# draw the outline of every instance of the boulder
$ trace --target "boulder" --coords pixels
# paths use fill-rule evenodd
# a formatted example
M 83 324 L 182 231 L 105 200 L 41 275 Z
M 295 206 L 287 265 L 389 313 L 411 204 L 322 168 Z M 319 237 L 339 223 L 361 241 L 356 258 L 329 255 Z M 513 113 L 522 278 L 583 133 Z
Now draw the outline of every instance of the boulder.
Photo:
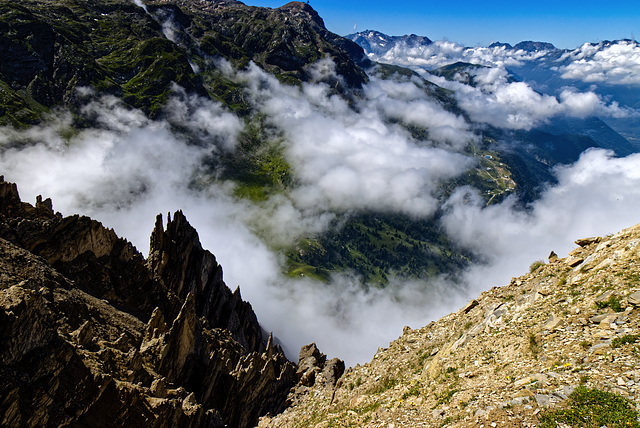
M 326 387 L 335 387 L 339 379 L 345 371 L 345 365 L 343 361 L 336 358 L 331 359 L 327 361 L 326 355 L 320 352 L 315 343 L 301 347 L 296 375 L 301 385 L 308 387 L 314 386 L 317 382 Z
M 595 243 L 599 243 L 602 239 L 599 237 L 587 237 L 589 238 L 584 238 L 576 240 L 575 243 L 581 247 L 586 247 L 590 245 Z
M 334 387 L 337 383 L 340 377 L 344 374 L 345 368 L 345 362 L 337 358 L 332 358 L 326 362 L 325 366 L 323 369 L 322 374 L 326 385 L 329 386 Z
M 634 306 L 640 306 L 640 291 L 630 294 L 627 299 L 629 304 L 633 305 Z

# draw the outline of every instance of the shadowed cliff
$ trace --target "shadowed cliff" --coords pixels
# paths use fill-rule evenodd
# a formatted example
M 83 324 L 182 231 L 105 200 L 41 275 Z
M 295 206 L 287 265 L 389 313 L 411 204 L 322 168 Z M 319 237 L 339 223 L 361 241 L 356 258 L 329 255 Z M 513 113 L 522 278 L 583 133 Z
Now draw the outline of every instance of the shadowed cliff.
M 241 299 L 239 289 L 232 293 L 222 281 L 222 270 L 212 254 L 202 248 L 197 234 L 179 210 L 164 228 L 159 215 L 152 239 L 148 261 L 130 244 L 96 221 L 80 216 L 65 217 L 53 211 L 51 201 L 39 197 L 35 207 L 20 200 L 16 184 L 0 182 L 0 407 L 2 426 L 136 426 L 149 427 L 190 426 L 255 426 L 259 416 L 282 411 L 288 392 L 296 383 L 296 369 L 270 337 L 266 340 L 250 305 Z

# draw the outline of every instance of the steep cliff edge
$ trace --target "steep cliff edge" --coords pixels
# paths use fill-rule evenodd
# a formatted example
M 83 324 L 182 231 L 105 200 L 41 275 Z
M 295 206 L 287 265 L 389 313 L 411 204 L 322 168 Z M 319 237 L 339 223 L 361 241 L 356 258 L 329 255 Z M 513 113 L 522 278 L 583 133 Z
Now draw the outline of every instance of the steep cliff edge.
M 81 216 L 63 217 L 53 211 L 51 201 L 39 198 L 35 207 L 20 201 L 16 184 L 0 181 L 0 362 L 0 425 L 5 426 L 139 426 L 143 427 L 198 426 L 255 426 L 259 416 L 283 410 L 288 392 L 296 383 L 296 369 L 270 337 L 266 344 L 251 305 L 241 300 L 239 289 L 233 294 L 222 281 L 222 270 L 211 253 L 201 248 L 197 234 L 180 211 L 163 228 L 160 215 L 151 240 L 152 247 L 148 261 L 130 244 L 94 220 Z
M 348 369 L 333 390 L 320 385 L 296 389 L 290 396 L 293 405 L 279 416 L 261 419 L 260 427 L 291 427 L 296 426 L 337 427 L 361 426 L 372 427 L 513 427 L 532 426 L 555 427 L 581 426 L 639 427 L 640 421 L 640 301 L 640 224 L 610 236 L 581 239 L 565 259 L 551 253 L 547 264 L 541 261 L 532 264 L 530 273 L 512 280 L 510 284 L 487 291 L 456 312 L 418 329 L 405 328 L 403 334 L 386 348 L 380 348 L 370 363 Z

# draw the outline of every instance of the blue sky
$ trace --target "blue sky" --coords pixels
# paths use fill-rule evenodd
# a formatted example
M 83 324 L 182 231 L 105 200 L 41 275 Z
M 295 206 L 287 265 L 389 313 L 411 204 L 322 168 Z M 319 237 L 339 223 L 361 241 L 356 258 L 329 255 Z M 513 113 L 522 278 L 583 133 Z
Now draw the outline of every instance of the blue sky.
M 525 40 L 548 41 L 560 48 L 574 48 L 586 42 L 640 37 L 640 0 L 606 1 L 601 0 L 567 1 L 540 0 L 535 2 L 503 1 L 443 1 L 373 0 L 369 1 L 357 0 L 311 0 L 310 4 L 319 12 L 329 30 L 341 35 L 359 31 L 374 29 L 390 35 L 416 34 L 426 36 L 434 40 L 447 39 L 468 46 L 487 45 L 494 41 L 513 43 Z M 246 0 L 245 4 L 275 8 L 284 5 L 286 1 L 260 0 Z

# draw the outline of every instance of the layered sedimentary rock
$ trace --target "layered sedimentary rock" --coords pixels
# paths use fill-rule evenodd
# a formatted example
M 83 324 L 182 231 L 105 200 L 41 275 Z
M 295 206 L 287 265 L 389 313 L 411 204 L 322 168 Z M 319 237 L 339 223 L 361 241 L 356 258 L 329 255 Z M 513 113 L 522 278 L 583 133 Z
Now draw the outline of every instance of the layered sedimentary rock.
M 53 211 L 51 201 L 39 198 L 35 206 L 21 202 L 15 185 L 1 179 L 0 187 L 0 426 L 139 426 L 144 427 L 195 426 L 254 426 L 260 416 L 283 410 L 289 389 L 296 384 L 296 369 L 270 337 L 265 338 L 250 305 L 241 299 L 239 289 L 233 294 L 222 281 L 222 270 L 211 253 L 201 248 L 197 234 L 180 211 L 164 227 L 159 216 L 152 238 L 148 261 L 130 244 L 96 221 L 81 216 L 63 217 Z

